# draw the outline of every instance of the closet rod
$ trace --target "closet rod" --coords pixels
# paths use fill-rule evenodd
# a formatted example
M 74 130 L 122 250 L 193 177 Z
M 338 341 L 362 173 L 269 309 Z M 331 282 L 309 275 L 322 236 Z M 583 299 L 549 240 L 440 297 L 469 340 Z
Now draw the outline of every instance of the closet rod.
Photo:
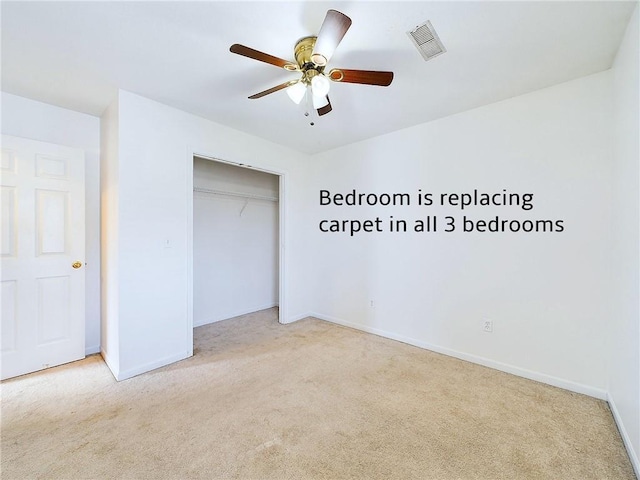
M 259 195 L 249 194 L 236 193 L 213 189 L 209 189 L 200 187 L 194 187 L 193 190 L 195 192 L 208 194 L 228 196 L 249 199 L 263 200 L 267 201 L 278 202 L 278 198 Z

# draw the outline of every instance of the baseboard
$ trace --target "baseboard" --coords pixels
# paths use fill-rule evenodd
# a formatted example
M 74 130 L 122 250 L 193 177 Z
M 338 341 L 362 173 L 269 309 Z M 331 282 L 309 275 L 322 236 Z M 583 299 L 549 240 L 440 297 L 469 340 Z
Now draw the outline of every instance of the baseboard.
M 640 479 L 640 462 L 637 454 L 634 450 L 631 440 L 617 408 L 614 400 L 610 393 L 607 393 L 607 401 L 610 407 L 614 419 L 622 438 L 637 478 Z
M 279 306 L 277 302 L 265 305 L 253 307 L 234 312 L 227 314 L 225 314 L 223 318 L 217 318 L 209 320 L 205 320 L 198 322 L 194 322 L 194 328 L 229 319 L 248 314 L 271 308 Z
M 177 354 L 171 356 L 132 368 L 119 372 L 115 379 L 119 381 L 125 380 L 150 371 L 170 364 L 190 357 L 192 355 L 181 354 Z
M 102 351 L 101 349 L 100 353 L 107 366 L 116 380 L 118 380 L 119 368 L 117 368 L 117 363 L 116 365 L 103 349 Z
M 310 317 L 315 316 L 311 314 L 302 314 L 300 315 L 296 315 L 287 319 L 284 323 L 287 324 L 293 323 L 300 320 Z
M 100 347 L 100 345 L 94 345 L 96 346 L 86 347 L 85 348 L 85 356 L 91 355 L 94 354 L 99 353 L 101 352 Z
M 607 393 L 605 390 L 577 383 L 572 381 L 525 369 L 493 360 L 443 347 L 400 335 L 387 331 L 362 325 L 326 315 L 313 312 L 308 315 L 322 320 L 363 331 L 401 342 L 460 359 L 518 376 L 600 399 L 607 400 Z

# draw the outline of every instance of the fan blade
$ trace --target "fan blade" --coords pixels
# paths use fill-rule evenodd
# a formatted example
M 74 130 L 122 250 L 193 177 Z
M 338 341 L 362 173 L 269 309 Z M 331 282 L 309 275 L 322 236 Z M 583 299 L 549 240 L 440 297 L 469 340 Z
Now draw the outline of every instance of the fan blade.
M 350 27 L 352 22 L 349 17 L 335 10 L 328 10 L 325 18 L 318 35 L 316 41 L 312 54 L 311 59 L 314 63 L 320 66 L 325 66 L 333 54 L 336 48 Z
M 328 75 L 330 79 L 337 82 L 366 84 L 370 85 L 387 86 L 391 84 L 394 76 L 393 72 L 360 70 L 340 69 L 332 69 Z
M 291 62 L 285 60 L 259 51 L 239 44 L 235 44 L 230 47 L 230 52 L 240 55 L 280 67 L 284 68 L 290 71 L 298 70 L 298 66 Z
M 327 98 L 328 104 L 316 110 L 319 116 L 323 116 L 323 115 L 327 114 L 332 111 L 332 108 L 331 103 L 328 96 L 325 98 Z
M 288 87 L 296 83 L 298 83 L 298 79 L 293 81 L 288 81 L 276 86 L 248 97 L 250 99 L 257 99 L 265 96 Z

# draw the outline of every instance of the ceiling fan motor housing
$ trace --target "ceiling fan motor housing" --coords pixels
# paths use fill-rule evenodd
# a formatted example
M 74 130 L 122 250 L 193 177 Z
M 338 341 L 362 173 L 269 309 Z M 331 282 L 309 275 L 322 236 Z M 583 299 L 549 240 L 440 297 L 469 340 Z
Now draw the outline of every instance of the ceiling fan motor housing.
M 305 80 L 311 80 L 311 78 L 319 73 L 323 73 L 324 66 L 320 66 L 313 62 L 311 58 L 317 38 L 316 36 L 310 36 L 299 39 L 294 48 L 294 52 L 295 58 L 301 70 L 305 75 Z

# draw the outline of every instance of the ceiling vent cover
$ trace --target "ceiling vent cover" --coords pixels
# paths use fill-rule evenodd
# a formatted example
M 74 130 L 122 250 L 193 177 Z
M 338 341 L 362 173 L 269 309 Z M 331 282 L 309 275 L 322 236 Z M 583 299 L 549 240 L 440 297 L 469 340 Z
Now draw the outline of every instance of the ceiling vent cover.
M 426 61 L 446 52 L 445 48 L 434 29 L 430 21 L 426 21 L 426 22 L 416 27 L 414 30 L 407 32 L 410 38 L 422 56 Z

